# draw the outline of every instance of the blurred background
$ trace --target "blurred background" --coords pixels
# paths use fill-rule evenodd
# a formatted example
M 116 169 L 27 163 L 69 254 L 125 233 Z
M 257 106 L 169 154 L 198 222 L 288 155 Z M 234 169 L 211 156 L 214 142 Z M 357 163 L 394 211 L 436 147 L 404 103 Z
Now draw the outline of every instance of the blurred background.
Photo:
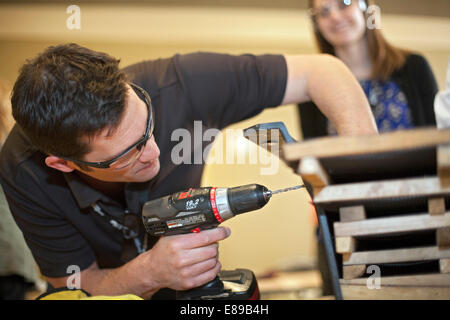
M 75 42 L 95 50 L 106 52 L 121 59 L 122 66 L 143 60 L 196 51 L 210 51 L 236 54 L 255 53 L 309 54 L 316 52 L 310 23 L 306 12 L 307 0 L 254 0 L 201 0 L 77 1 L 31 1 L 0 1 L 0 78 L 12 86 L 23 62 L 49 46 L 60 43 Z M 297 191 L 274 197 L 264 209 L 227 222 L 232 230 L 232 236 L 220 245 L 220 259 L 224 269 L 249 268 L 259 275 L 275 270 L 308 268 L 314 265 L 315 253 L 314 218 L 306 191 Z M 446 70 L 450 54 L 450 0 L 381 0 L 376 2 L 381 8 L 381 26 L 387 39 L 397 46 L 411 49 L 422 53 L 429 61 L 437 79 L 440 89 L 444 88 Z M 248 154 L 257 151 L 256 147 L 239 138 L 227 138 L 224 133 L 216 142 L 216 148 L 223 148 L 223 152 L 237 152 L 246 154 L 244 164 L 213 164 L 206 166 L 202 185 L 233 186 L 250 183 L 260 183 L 273 190 L 301 183 L 300 178 L 290 169 L 281 163 L 276 175 L 261 175 L 261 169 L 277 164 L 250 164 Z M 301 139 L 297 110 L 294 105 L 266 111 L 250 120 L 233 125 L 231 129 L 241 129 L 263 122 L 284 121 L 293 137 Z M 71 5 L 78 5 L 81 13 L 80 29 L 69 29 L 65 23 L 72 13 L 66 10 Z

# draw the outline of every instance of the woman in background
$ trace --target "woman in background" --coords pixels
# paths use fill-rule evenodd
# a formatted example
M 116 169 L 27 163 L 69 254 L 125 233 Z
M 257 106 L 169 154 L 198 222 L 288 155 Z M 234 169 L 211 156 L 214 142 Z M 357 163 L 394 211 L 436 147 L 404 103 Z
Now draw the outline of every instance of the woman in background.
M 309 0 L 309 10 L 313 25 L 316 42 L 321 53 L 327 53 L 335 56 L 342 60 L 350 69 L 359 81 L 369 100 L 380 133 L 384 132 L 423 126 L 435 126 L 436 122 L 433 107 L 434 98 L 438 90 L 436 81 L 428 63 L 423 56 L 390 45 L 383 36 L 380 30 L 372 25 L 374 17 L 369 15 L 368 9 L 372 2 L 365 0 Z M 335 134 L 335 130 L 317 108 L 310 103 L 299 105 L 303 138 L 308 139 L 331 134 Z
M 368 10 L 373 3 L 366 0 L 309 0 L 309 12 L 313 24 L 315 39 L 321 53 L 331 54 L 342 60 L 349 68 L 359 81 L 369 101 L 380 133 L 423 126 L 436 126 L 434 111 L 434 98 L 438 90 L 436 81 L 428 63 L 423 56 L 392 46 L 386 41 L 373 18 Z M 336 134 L 336 130 L 312 103 L 305 103 L 298 106 L 300 114 L 301 127 L 304 140 L 317 137 Z M 323 281 L 323 295 L 329 295 L 333 294 L 324 248 L 319 236 L 318 249 L 318 265 Z

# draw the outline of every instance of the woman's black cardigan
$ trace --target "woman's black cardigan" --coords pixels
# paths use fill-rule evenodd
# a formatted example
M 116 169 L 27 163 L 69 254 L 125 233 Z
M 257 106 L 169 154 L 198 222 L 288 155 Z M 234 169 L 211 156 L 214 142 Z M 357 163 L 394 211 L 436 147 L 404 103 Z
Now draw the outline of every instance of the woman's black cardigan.
M 438 91 L 438 87 L 432 71 L 427 61 L 422 55 L 412 54 L 408 56 L 404 66 L 392 74 L 391 79 L 398 84 L 405 95 L 410 109 L 413 123 L 415 127 L 432 126 L 436 126 L 436 122 L 434 110 L 434 98 Z M 328 135 L 326 118 L 313 102 L 309 102 L 298 105 L 298 109 L 300 114 L 301 126 L 304 140 Z

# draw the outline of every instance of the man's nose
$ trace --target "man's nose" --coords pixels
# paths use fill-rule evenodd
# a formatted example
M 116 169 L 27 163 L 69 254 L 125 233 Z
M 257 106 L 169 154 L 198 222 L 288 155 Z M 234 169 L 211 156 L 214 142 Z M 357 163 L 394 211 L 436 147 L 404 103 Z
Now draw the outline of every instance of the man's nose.
M 160 152 L 159 148 L 154 140 L 155 139 L 150 139 L 145 143 L 147 144 L 143 147 L 144 149 L 138 161 L 145 162 L 151 161 L 159 157 L 160 153 Z

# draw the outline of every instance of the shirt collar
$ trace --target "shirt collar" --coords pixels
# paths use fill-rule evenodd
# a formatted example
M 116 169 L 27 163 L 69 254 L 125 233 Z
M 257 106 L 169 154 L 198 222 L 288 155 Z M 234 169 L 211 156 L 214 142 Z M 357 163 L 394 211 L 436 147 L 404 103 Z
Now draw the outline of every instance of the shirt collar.
M 80 208 L 84 209 L 89 207 L 92 204 L 106 197 L 99 191 L 95 189 L 87 184 L 75 173 L 71 172 L 72 173 L 63 173 L 65 179 L 70 189 Z
M 83 179 L 73 172 L 69 173 L 63 173 L 69 187 L 80 208 L 84 209 L 101 200 L 105 201 L 112 201 L 108 197 L 99 191 L 87 184 Z M 140 213 L 144 204 L 149 198 L 149 192 L 156 179 L 150 180 L 152 181 L 140 183 L 125 183 L 125 195 L 128 209 L 134 213 Z

